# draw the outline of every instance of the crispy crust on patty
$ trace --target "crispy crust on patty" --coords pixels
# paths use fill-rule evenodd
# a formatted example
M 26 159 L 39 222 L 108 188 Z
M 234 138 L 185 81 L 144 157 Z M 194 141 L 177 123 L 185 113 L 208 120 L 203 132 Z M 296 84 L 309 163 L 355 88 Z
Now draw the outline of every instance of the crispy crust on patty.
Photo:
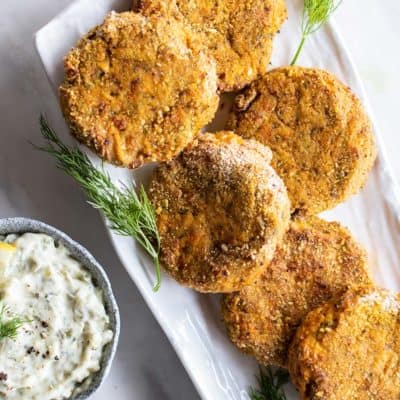
M 313 311 L 308 315 L 297 332 L 289 352 L 289 367 L 293 381 L 300 392 L 302 400 L 395 400 L 400 398 L 400 368 L 399 364 L 400 348 L 400 324 L 399 319 L 400 297 L 384 290 L 369 288 L 347 293 L 339 302 L 328 303 Z
M 228 91 L 242 88 L 266 72 L 268 67 L 272 50 L 273 37 L 280 28 L 287 16 L 284 0 L 226 0 L 220 1 L 206 0 L 134 0 L 134 9 L 145 13 L 162 10 L 168 14 L 184 18 L 201 36 L 203 41 L 209 49 L 211 54 L 217 61 L 217 68 L 220 81 L 219 86 L 221 90 Z
M 229 128 L 244 137 L 256 139 L 270 147 L 274 155 L 272 165 L 286 184 L 293 208 L 292 212 L 305 215 L 313 215 L 334 207 L 352 195 L 357 193 L 365 183 L 376 156 L 375 142 L 370 121 L 361 104 L 354 94 L 333 75 L 325 71 L 299 67 L 283 67 L 270 72 L 244 90 L 236 99 L 236 105 L 228 124 Z
M 203 47 L 195 34 L 186 25 L 171 18 L 167 19 L 157 15 L 144 16 L 131 12 L 119 13 L 111 12 L 102 24 L 89 32 L 65 58 L 65 79 L 59 91 L 62 109 L 74 135 L 104 159 L 113 163 L 133 168 L 152 161 L 170 160 L 186 146 L 214 116 L 218 106 L 217 83 L 215 62 L 203 52 Z
M 222 313 L 230 339 L 240 349 L 246 353 L 254 356 L 262 364 L 286 367 L 288 347 L 297 327 L 309 311 L 332 298 L 337 299 L 350 287 L 370 284 L 366 255 L 361 246 L 354 240 L 349 231 L 336 222 L 328 222 L 316 217 L 307 217 L 292 221 L 283 241 L 278 247 L 274 258 L 263 274 L 251 285 L 244 288 L 239 292 L 225 295 L 222 304 Z
M 166 271 L 182 284 L 202 292 L 230 292 L 250 283 L 264 270 L 264 266 L 272 259 L 277 244 L 281 239 L 288 225 L 290 206 L 285 188 L 281 180 L 269 164 L 271 153 L 269 149 L 255 141 L 245 140 L 230 132 L 222 132 L 215 134 L 203 134 L 174 160 L 160 165 L 154 174 L 149 193 L 157 214 L 157 223 L 161 239 L 161 261 Z

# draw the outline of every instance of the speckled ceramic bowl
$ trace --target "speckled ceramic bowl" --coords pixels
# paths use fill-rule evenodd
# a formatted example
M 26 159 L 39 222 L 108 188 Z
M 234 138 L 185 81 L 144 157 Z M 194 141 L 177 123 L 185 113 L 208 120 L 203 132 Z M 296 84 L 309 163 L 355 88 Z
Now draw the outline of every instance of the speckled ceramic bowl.
M 104 270 L 92 255 L 88 251 L 65 234 L 57 229 L 42 222 L 25 218 L 6 218 L 0 220 L 0 235 L 11 234 L 21 234 L 29 232 L 47 234 L 64 245 L 78 261 L 90 271 L 97 286 L 101 288 L 104 294 L 105 307 L 110 319 L 110 326 L 114 333 L 112 341 L 105 346 L 100 370 L 96 373 L 88 387 L 82 392 L 70 398 L 70 400 L 84 400 L 89 398 L 100 386 L 106 377 L 110 369 L 116 350 L 118 342 L 120 330 L 120 317 L 118 307 L 108 278 Z

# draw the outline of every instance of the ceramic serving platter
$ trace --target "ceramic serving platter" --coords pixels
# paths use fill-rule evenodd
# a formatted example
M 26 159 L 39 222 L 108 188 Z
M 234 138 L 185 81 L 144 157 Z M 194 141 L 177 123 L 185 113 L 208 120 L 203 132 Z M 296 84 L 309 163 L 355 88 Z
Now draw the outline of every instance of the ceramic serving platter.
M 163 274 L 162 288 L 157 294 L 151 290 L 155 279 L 151 261 L 135 243 L 132 239 L 119 237 L 110 231 L 110 237 L 121 260 L 166 334 L 192 379 L 201 397 L 208 400 L 248 399 L 248 387 L 255 384 L 256 364 L 251 358 L 243 355 L 230 344 L 220 319 L 218 295 L 203 295 L 182 287 Z M 385 156 L 378 129 L 375 123 L 375 131 L 379 147 L 379 157 L 363 191 L 335 209 L 322 215 L 327 219 L 342 221 L 368 250 L 373 273 L 378 283 L 390 289 L 400 290 L 400 270 L 398 264 L 400 257 L 400 193 L 393 180 Z M 120 11 L 129 9 L 131 0 L 77 0 L 36 34 L 36 47 L 54 91 L 61 82 L 63 75 L 63 58 L 79 37 L 101 21 L 110 10 Z M 304 66 L 312 66 L 326 69 L 334 73 L 357 93 L 373 118 L 360 80 L 343 41 L 332 22 L 309 39 L 298 63 Z M 290 60 L 298 43 L 300 32 L 300 22 L 303 0 L 287 0 L 289 18 L 276 39 L 271 68 L 286 65 Z M 143 168 L 134 173 L 128 170 L 107 166 L 108 171 L 114 180 L 127 184 L 142 182 L 146 185 L 152 166 Z M 223 127 L 225 116 L 221 111 L 212 127 L 214 129 Z M 66 140 L 70 140 L 67 131 L 67 126 L 53 126 Z M 299 398 L 293 388 L 287 385 L 288 398 L 292 400 Z M 94 162 L 99 163 L 98 158 L 85 149 Z

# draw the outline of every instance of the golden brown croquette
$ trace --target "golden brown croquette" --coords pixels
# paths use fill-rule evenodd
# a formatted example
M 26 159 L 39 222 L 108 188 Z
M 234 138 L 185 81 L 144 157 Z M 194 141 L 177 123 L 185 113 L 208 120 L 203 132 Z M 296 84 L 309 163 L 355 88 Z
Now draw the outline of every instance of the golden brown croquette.
M 273 166 L 285 183 L 292 205 L 292 212 L 298 214 L 313 215 L 334 207 L 359 191 L 365 183 L 376 156 L 375 143 L 370 121 L 357 97 L 333 75 L 325 71 L 294 66 L 275 69 L 253 83 L 236 97 L 236 105 L 228 124 L 229 128 L 245 138 L 253 138 L 270 147 L 273 153 Z
M 287 16 L 284 0 L 225 0 L 221 1 L 209 0 L 134 0 L 134 9 L 143 13 L 153 12 L 154 10 L 183 19 L 190 24 L 193 29 L 200 34 L 211 55 L 216 59 L 219 79 L 219 86 L 222 91 L 236 90 L 243 87 L 265 73 L 268 67 L 272 50 L 273 37 L 280 28 Z
M 161 239 L 161 260 L 166 271 L 182 284 L 202 292 L 230 292 L 250 283 L 264 270 L 264 266 L 272 259 L 277 244 L 281 239 L 288 225 L 290 206 L 283 183 L 269 164 L 271 156 L 270 150 L 258 142 L 251 140 L 245 140 L 230 132 L 222 132 L 215 134 L 203 134 L 174 160 L 160 165 L 155 172 L 150 188 L 150 197 L 156 211 L 157 223 Z
M 306 318 L 297 332 L 289 353 L 289 367 L 292 379 L 298 389 L 302 400 L 394 400 L 400 399 L 400 325 L 399 321 L 400 297 L 387 291 L 374 288 L 368 288 L 356 291 L 349 291 L 341 300 L 328 303 L 312 311 Z
M 337 299 L 350 287 L 370 284 L 366 255 L 363 249 L 353 238 L 347 229 L 335 222 L 327 222 L 315 216 L 292 221 L 283 241 L 278 247 L 274 259 L 265 269 L 262 275 L 252 284 L 235 293 L 224 295 L 222 313 L 230 339 L 241 350 L 256 357 L 261 364 L 286 367 L 288 347 L 297 327 L 309 311 L 331 299 Z
M 63 112 L 76 138 L 90 147 L 103 159 L 119 165 L 134 168 L 148 162 L 170 160 L 188 144 L 214 116 L 218 106 L 217 81 L 215 62 L 202 51 L 203 47 L 197 37 L 186 25 L 171 18 L 167 19 L 156 15 L 145 16 L 132 12 L 119 13 L 112 12 L 106 18 L 103 24 L 90 31 L 65 58 L 65 79 L 60 88 L 60 97 Z

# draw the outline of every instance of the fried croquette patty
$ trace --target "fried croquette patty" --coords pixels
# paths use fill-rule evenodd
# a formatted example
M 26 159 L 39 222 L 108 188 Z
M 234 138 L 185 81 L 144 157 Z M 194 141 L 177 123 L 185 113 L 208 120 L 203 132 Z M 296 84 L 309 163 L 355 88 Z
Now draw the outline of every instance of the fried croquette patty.
M 334 207 L 352 195 L 357 193 L 365 183 L 376 156 L 375 143 L 370 121 L 361 104 L 354 94 L 333 75 L 325 71 L 299 67 L 286 67 L 273 70 L 244 90 L 237 98 L 228 126 L 238 134 L 246 138 L 254 138 L 270 147 L 274 155 L 272 165 L 286 184 L 294 213 L 306 215 L 313 215 Z
M 224 91 L 239 89 L 265 73 L 268 67 L 272 50 L 272 43 L 274 35 L 280 28 L 287 16 L 284 0 L 224 0 L 220 1 L 210 0 L 134 0 L 134 9 L 146 13 L 156 10 L 166 12 L 170 15 L 181 17 L 190 23 L 194 30 L 200 34 L 204 42 L 217 62 L 217 67 L 220 89 Z
M 306 318 L 297 332 L 289 353 L 289 367 L 293 382 L 300 392 L 302 400 L 394 400 L 400 399 L 400 324 L 399 319 L 400 297 L 384 290 L 371 288 L 348 292 L 340 301 L 326 304 L 311 312 Z
M 151 161 L 170 160 L 186 146 L 214 116 L 218 106 L 216 63 L 202 52 L 202 46 L 192 31 L 181 22 L 156 16 L 144 16 L 131 12 L 119 13 L 111 12 L 103 23 L 78 42 L 77 46 L 65 58 L 65 81 L 59 89 L 62 109 L 74 135 L 106 160 L 116 164 L 134 168 Z
M 157 224 L 161 240 L 161 261 L 164 267 L 179 283 L 202 292 L 230 292 L 250 283 L 263 271 L 264 267 L 272 258 L 277 244 L 281 239 L 288 225 L 290 206 L 285 188 L 281 180 L 269 164 L 271 156 L 270 150 L 256 141 L 243 139 L 230 132 L 222 132 L 215 134 L 203 134 L 174 160 L 168 163 L 161 164 L 155 172 L 150 188 L 150 198 L 156 211 Z
M 370 284 L 367 262 L 364 250 L 352 237 L 349 231 L 336 222 L 328 222 L 316 217 L 293 219 L 282 242 L 278 247 L 273 260 L 265 269 L 262 275 L 252 284 L 244 288 L 239 292 L 225 295 L 222 302 L 222 313 L 230 339 L 237 347 L 246 353 L 254 356 L 262 364 L 286 367 L 288 347 L 296 329 L 308 312 L 330 299 L 337 299 L 350 287 Z

